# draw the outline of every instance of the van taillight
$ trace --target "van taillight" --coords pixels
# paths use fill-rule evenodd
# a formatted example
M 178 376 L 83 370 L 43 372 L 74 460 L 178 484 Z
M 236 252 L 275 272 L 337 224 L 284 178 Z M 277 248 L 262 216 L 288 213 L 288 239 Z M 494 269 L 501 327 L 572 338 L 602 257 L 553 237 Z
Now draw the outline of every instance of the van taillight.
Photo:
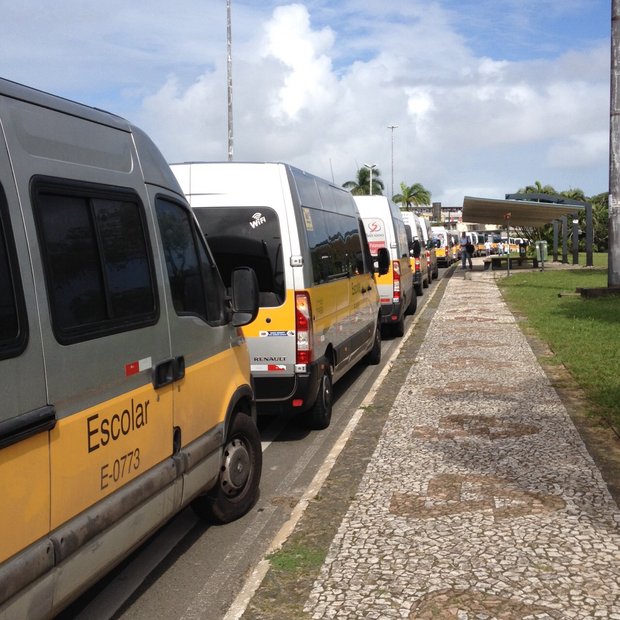
M 296 364 L 309 364 L 312 360 L 312 332 L 311 309 L 309 294 L 306 292 L 295 292 L 296 352 Z
M 419 258 L 415 258 L 415 270 L 416 272 L 420 272 L 421 270 L 421 263 Z
M 393 263 L 393 302 L 396 303 L 400 300 L 400 278 L 401 280 L 400 271 L 400 262 L 396 259 Z

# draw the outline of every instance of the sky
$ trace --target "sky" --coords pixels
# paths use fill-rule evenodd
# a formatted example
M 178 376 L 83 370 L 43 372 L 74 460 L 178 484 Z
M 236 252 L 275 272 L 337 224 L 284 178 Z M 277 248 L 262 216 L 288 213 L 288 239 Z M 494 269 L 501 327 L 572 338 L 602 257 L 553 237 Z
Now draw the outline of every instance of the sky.
M 239 161 L 283 161 L 340 184 L 355 179 L 359 167 L 375 164 L 388 194 L 399 193 L 401 183 L 420 183 L 444 206 L 461 206 L 465 195 L 497 199 L 538 181 L 559 191 L 580 188 L 588 197 L 609 190 L 609 109 L 611 0 L 307 0 L 293 3 L 273 0 L 231 0 L 232 50 L 233 158 Z M 19 0 L 0 0 L 0 76 L 123 116 L 149 134 L 169 162 L 226 160 L 228 156 L 227 21 L 226 0 Z

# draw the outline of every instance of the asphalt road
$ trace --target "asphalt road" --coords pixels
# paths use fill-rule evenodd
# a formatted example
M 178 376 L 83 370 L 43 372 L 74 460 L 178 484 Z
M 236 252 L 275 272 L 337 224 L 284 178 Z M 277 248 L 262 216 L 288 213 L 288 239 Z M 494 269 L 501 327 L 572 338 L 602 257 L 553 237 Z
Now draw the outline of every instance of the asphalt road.
M 309 431 L 289 416 L 260 418 L 259 423 L 263 445 L 263 468 L 260 499 L 255 507 L 242 519 L 224 526 L 209 526 L 200 521 L 189 508 L 174 518 L 131 556 L 57 618 L 64 620 L 75 618 L 92 620 L 113 618 L 118 619 L 222 619 L 251 574 L 291 515 L 333 448 L 400 342 L 399 338 L 384 337 L 382 345 L 382 362 L 377 366 L 358 365 L 334 386 L 335 398 L 331 426 L 323 431 Z M 415 315 L 406 319 L 407 328 L 429 300 L 438 284 L 434 281 L 418 300 L 418 309 Z M 440 269 L 440 279 L 446 270 Z

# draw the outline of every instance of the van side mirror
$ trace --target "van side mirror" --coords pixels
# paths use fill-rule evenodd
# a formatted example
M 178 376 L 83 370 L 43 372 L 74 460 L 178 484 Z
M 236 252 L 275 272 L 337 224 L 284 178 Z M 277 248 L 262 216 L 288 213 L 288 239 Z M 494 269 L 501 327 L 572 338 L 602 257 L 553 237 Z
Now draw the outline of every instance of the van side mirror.
M 253 269 L 248 267 L 236 268 L 232 273 L 231 280 L 231 299 L 233 315 L 232 316 L 232 326 L 239 327 L 251 323 L 256 317 L 258 313 L 259 303 L 259 290 L 257 278 Z
M 378 275 L 384 275 L 388 273 L 390 266 L 390 257 L 388 249 L 384 247 L 378 249 L 377 259 L 378 265 Z

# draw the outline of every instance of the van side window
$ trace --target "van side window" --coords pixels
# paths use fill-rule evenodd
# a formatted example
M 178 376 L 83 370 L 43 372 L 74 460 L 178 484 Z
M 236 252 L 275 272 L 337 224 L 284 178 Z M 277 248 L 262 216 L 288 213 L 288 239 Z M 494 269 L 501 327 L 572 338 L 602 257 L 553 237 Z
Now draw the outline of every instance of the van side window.
M 19 276 L 8 214 L 8 208 L 4 191 L 0 185 L 0 360 L 19 355 L 24 350 L 27 340 L 27 325 Z
M 281 305 L 285 299 L 285 287 L 282 239 L 279 219 L 276 211 L 268 207 L 231 207 L 194 208 L 194 212 L 204 233 L 225 285 L 230 286 L 232 272 L 236 268 L 246 266 L 252 267 L 256 274 L 259 287 L 259 305 L 263 307 L 273 307 Z
M 34 205 L 43 258 L 54 333 L 60 343 L 67 344 L 154 324 L 158 316 L 157 297 L 143 211 L 136 194 L 88 185 L 70 186 L 46 180 L 35 183 Z
M 367 268 L 364 263 L 362 242 L 359 232 L 358 221 L 355 217 L 318 209 L 302 207 L 303 218 L 308 240 L 312 262 L 314 284 L 319 284 L 340 277 L 345 277 L 363 273 Z
M 195 315 L 212 324 L 218 324 L 225 320 L 224 311 L 224 292 L 222 283 L 214 263 L 209 256 L 201 234 L 190 211 L 176 203 L 160 197 L 156 199 L 156 209 L 171 291 L 175 311 L 180 315 Z

